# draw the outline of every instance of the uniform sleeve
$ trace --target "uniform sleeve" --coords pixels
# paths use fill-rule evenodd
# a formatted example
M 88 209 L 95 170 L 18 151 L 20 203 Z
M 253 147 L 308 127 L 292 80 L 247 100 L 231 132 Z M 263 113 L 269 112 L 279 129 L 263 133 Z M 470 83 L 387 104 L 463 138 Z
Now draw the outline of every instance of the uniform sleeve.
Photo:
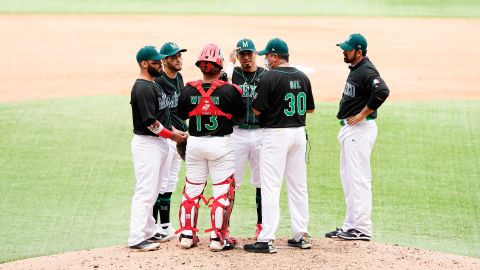
M 254 96 L 252 104 L 252 108 L 260 112 L 262 112 L 268 109 L 269 108 L 268 101 L 268 96 L 269 88 L 268 88 L 270 84 L 267 82 L 268 78 L 264 77 L 262 77 L 262 78 L 259 82 Z
M 371 94 L 370 98 L 367 103 L 368 108 L 373 110 L 377 110 L 383 103 L 389 95 L 390 91 L 384 80 L 382 79 L 377 71 L 372 69 L 368 69 L 368 73 L 367 74 L 365 83 L 368 90 L 369 90 Z
M 307 97 L 306 104 L 306 109 L 309 110 L 314 110 L 315 108 L 315 104 L 313 96 L 313 94 L 310 81 L 307 76 L 306 78 L 306 88 L 307 86 L 306 93 Z
M 150 125 L 156 121 L 157 120 L 155 116 L 155 102 L 157 102 L 154 93 L 155 92 L 150 89 L 146 89 L 146 88 L 136 92 L 136 98 L 140 117 L 143 123 L 146 127 Z
M 188 108 L 187 108 L 189 104 L 188 105 L 189 100 L 188 93 L 188 86 L 181 90 L 179 97 L 177 109 L 177 113 L 180 118 L 184 120 L 188 119 Z
M 232 102 L 233 106 L 232 113 L 234 117 L 235 118 L 240 119 L 244 117 L 246 112 L 246 108 L 243 102 L 240 88 L 236 85 L 232 85 Z

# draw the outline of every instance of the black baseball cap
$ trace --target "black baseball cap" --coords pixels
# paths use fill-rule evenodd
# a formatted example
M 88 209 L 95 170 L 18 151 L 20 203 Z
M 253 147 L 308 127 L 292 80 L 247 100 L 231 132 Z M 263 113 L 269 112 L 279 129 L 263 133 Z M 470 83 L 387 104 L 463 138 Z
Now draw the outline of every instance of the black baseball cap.
M 181 49 L 176 43 L 172 42 L 167 42 L 161 47 L 160 52 L 160 53 L 165 55 L 168 56 L 172 56 L 180 52 L 184 52 L 188 50 L 184 49 Z
M 237 50 L 237 54 L 238 53 L 245 51 L 249 51 L 256 52 L 256 49 L 254 44 L 252 40 L 247 38 L 246 38 L 239 40 L 237 43 L 237 48 L 240 48 Z

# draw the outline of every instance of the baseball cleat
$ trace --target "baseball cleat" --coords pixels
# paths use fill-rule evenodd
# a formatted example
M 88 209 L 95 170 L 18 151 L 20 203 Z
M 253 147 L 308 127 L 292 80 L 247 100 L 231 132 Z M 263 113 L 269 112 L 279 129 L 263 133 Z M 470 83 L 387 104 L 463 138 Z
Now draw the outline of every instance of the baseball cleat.
M 149 240 L 153 242 L 157 242 L 160 243 L 168 241 L 172 239 L 176 235 L 169 235 L 162 232 L 163 233 L 156 233 L 155 235 L 148 239 Z
M 209 248 L 213 251 L 219 251 L 223 250 L 226 244 L 224 240 L 223 243 L 221 243 L 219 238 L 212 238 L 210 242 Z
M 330 231 L 332 232 L 325 233 L 325 237 L 328 238 L 337 238 L 337 234 L 343 231 L 342 230 L 341 228 L 336 228 L 336 230 L 334 231 Z
M 296 247 L 302 249 L 310 249 L 312 246 L 312 239 L 308 234 L 304 234 L 300 239 L 299 241 L 295 241 L 295 239 L 293 238 L 288 240 L 288 246 L 292 247 Z
M 273 240 L 269 242 L 257 242 L 253 244 L 245 244 L 244 246 L 244 250 L 248 252 L 261 253 L 268 253 L 272 254 L 273 253 L 277 253 L 277 249 L 274 247 Z
M 195 236 L 195 240 L 193 236 L 192 236 L 181 234 L 180 237 L 180 244 L 182 248 L 188 249 L 196 246 L 199 240 L 198 237 Z
M 145 240 L 133 246 L 129 246 L 129 249 L 133 251 L 151 251 L 155 250 L 159 248 L 160 244 L 149 240 Z
M 346 231 L 342 231 L 337 234 L 337 237 L 347 240 L 357 240 L 370 241 L 371 237 L 363 233 L 358 230 L 354 229 L 350 229 L 345 232 Z

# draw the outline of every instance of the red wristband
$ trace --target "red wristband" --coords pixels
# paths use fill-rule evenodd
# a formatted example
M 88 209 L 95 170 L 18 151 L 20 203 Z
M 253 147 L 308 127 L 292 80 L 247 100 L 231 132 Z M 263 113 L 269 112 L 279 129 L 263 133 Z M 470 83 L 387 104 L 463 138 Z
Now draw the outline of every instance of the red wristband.
M 157 134 L 161 137 L 169 139 L 170 138 L 171 138 L 173 133 L 171 133 L 173 132 L 165 128 L 164 128 Z

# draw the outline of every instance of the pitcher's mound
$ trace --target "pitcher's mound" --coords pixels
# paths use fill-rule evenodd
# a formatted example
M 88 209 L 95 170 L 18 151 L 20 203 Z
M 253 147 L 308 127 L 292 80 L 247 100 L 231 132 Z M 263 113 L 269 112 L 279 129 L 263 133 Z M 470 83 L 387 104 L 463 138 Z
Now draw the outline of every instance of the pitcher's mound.
M 0 269 L 22 270 L 29 269 L 168 269 L 291 269 L 299 270 L 314 269 L 480 269 L 480 259 L 403 247 L 372 242 L 355 242 L 333 239 L 325 239 L 314 239 L 314 247 L 309 250 L 304 250 L 288 247 L 285 239 L 279 239 L 275 243 L 279 253 L 273 254 L 258 254 L 245 252 L 242 248 L 245 243 L 252 243 L 254 239 L 239 239 L 239 244 L 236 249 L 230 251 L 212 252 L 208 249 L 208 239 L 201 239 L 199 246 L 188 250 L 180 249 L 178 241 L 172 241 L 162 244 L 158 250 L 149 252 L 132 252 L 125 246 L 120 246 L 80 251 L 16 261 L 0 265 Z

